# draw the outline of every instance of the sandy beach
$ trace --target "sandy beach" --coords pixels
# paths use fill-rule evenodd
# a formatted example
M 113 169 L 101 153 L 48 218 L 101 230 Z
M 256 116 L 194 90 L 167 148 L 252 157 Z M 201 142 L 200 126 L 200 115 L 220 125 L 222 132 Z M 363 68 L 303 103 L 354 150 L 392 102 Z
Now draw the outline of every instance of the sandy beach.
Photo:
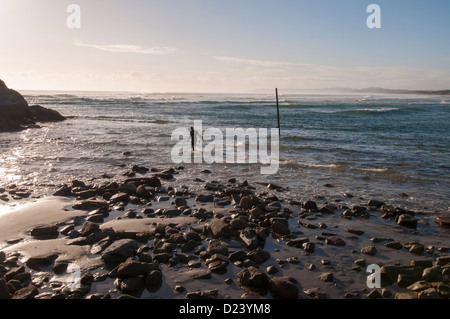
M 249 298 L 253 299 L 294 298 L 310 299 L 381 298 L 449 298 L 450 232 L 427 215 L 403 210 L 377 200 L 361 201 L 360 205 L 347 206 L 345 202 L 333 203 L 323 198 L 300 202 L 285 195 L 282 185 L 252 185 L 238 179 L 214 180 L 214 172 L 206 172 L 187 183 L 178 184 L 182 176 L 189 176 L 189 168 L 155 170 L 98 187 L 78 181 L 55 192 L 58 196 L 31 199 L 0 215 L 1 297 L 47 299 L 75 298 L 100 299 L 132 298 L 151 299 L 232 299 Z M 369 265 L 378 265 L 381 269 L 381 288 L 368 287 L 366 270 Z

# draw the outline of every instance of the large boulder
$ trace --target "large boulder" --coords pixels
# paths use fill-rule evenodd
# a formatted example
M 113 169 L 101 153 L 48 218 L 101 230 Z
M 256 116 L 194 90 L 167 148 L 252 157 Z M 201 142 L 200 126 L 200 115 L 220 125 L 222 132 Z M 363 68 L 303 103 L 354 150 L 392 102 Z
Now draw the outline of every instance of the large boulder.
M 275 277 L 270 280 L 269 285 L 269 290 L 277 297 L 284 299 L 298 299 L 298 296 L 299 290 L 295 282 L 296 281 L 291 278 L 287 277 Z
M 222 237 L 226 238 L 230 238 L 234 233 L 230 225 L 224 221 L 220 219 L 213 221 L 210 226 L 212 233 L 213 237 L 218 238 Z
M 114 242 L 105 249 L 102 254 L 101 257 L 105 264 L 107 268 L 111 269 L 117 266 L 126 260 L 134 255 L 135 251 L 138 247 L 138 243 L 134 240 L 130 239 L 123 239 Z
M 20 131 L 29 127 L 36 127 L 36 122 L 52 122 L 63 121 L 66 119 L 56 111 L 47 109 L 41 106 L 29 106 L 27 102 L 21 94 L 14 90 L 9 89 L 4 82 L 0 79 L 0 132 L 11 132 Z
M 269 282 L 268 276 L 256 268 L 251 266 L 247 268 L 238 273 L 238 281 L 239 285 L 249 288 L 254 291 L 261 291 L 267 290 Z

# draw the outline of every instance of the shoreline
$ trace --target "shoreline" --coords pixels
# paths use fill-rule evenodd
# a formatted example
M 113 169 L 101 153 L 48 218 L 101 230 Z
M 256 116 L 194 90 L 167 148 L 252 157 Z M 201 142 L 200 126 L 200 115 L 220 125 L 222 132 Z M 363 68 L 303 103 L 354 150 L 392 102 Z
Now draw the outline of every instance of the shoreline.
M 121 298 L 125 297 L 174 299 L 209 298 L 225 299 L 254 298 L 329 298 L 333 299 L 356 298 L 424 298 L 426 294 L 448 299 L 449 263 L 439 264 L 439 270 L 423 289 L 414 291 L 412 285 L 423 280 L 423 273 L 449 255 L 450 229 L 438 225 L 425 214 L 418 214 L 374 200 L 359 205 L 347 206 L 343 203 L 324 203 L 312 200 L 301 202 L 285 198 L 283 186 L 261 183 L 250 184 L 241 180 L 213 181 L 214 172 L 207 172 L 189 183 L 177 181 L 177 175 L 187 169 L 153 170 L 101 186 L 91 186 L 79 181 L 58 191 L 59 195 L 35 199 L 12 212 L 0 214 L 0 251 L 5 253 L 4 269 L 7 279 L 19 281 L 12 288 L 5 279 L 11 297 L 29 297 L 46 299 L 55 298 Z M 384 274 L 384 289 L 368 289 L 366 267 L 371 264 L 379 264 Z M 111 266 L 105 253 L 112 245 L 127 243 L 133 247 Z M 72 264 L 79 266 L 82 285 L 75 289 L 66 283 L 70 274 L 60 270 Z M 39 229 L 45 240 L 32 235 L 37 226 L 47 226 L 47 230 Z M 395 262 L 403 266 L 394 275 L 390 273 Z M 10 274 L 19 269 L 19 280 Z M 248 278 L 260 278 L 263 282 L 253 281 Z

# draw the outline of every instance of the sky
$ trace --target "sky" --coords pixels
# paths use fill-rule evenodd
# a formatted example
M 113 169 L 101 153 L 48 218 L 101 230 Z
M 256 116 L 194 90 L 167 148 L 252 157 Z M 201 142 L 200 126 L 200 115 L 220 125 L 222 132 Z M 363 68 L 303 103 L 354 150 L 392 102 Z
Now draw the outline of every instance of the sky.
M 257 92 L 277 87 L 281 90 L 304 90 L 330 88 L 359 88 L 374 87 L 433 90 L 450 89 L 450 1 L 446 0 L 316 0 L 68 0 L 0 0 L 0 78 L 11 88 L 20 90 L 110 91 L 159 92 Z M 367 19 L 374 12 L 366 12 L 370 3 L 379 5 L 381 28 L 368 28 Z M 79 20 L 74 20 L 74 11 L 66 11 L 71 3 L 80 7 Z M 69 28 L 67 21 L 80 23 L 80 28 Z

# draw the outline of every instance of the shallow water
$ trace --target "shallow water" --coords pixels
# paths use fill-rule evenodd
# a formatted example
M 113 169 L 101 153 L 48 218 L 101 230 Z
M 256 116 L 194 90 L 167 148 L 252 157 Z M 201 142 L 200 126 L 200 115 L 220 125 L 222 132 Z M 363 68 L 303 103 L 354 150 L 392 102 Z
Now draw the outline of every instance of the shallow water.
M 290 196 L 299 200 L 313 198 L 318 195 L 337 200 L 345 193 L 351 193 L 357 200 L 375 198 L 414 210 L 443 214 L 448 213 L 450 188 L 450 99 L 441 96 L 313 95 L 285 95 L 280 98 L 281 127 L 280 156 L 280 167 L 277 174 L 266 176 L 260 173 L 261 164 L 188 164 L 195 177 L 204 169 L 212 170 L 215 178 L 224 180 L 231 177 L 279 184 L 290 189 Z M 118 175 L 126 172 L 134 164 L 156 167 L 177 166 L 172 162 L 170 154 L 175 142 L 170 139 L 174 128 L 193 126 L 194 120 L 202 120 L 204 129 L 215 127 L 220 129 L 240 127 L 269 128 L 276 127 L 276 109 L 273 96 L 260 94 L 236 95 L 190 94 L 153 94 L 62 92 L 29 92 L 24 95 L 30 104 L 37 104 L 57 110 L 69 118 L 66 122 L 46 124 L 40 129 L 31 129 L 18 133 L 0 134 L 0 188 L 14 184 L 32 189 L 39 194 L 51 193 L 58 185 L 77 179 L 101 183 L 103 174 Z M 400 197 L 398 193 L 407 193 L 407 197 Z M 124 156 L 123 152 L 131 152 L 131 156 Z

